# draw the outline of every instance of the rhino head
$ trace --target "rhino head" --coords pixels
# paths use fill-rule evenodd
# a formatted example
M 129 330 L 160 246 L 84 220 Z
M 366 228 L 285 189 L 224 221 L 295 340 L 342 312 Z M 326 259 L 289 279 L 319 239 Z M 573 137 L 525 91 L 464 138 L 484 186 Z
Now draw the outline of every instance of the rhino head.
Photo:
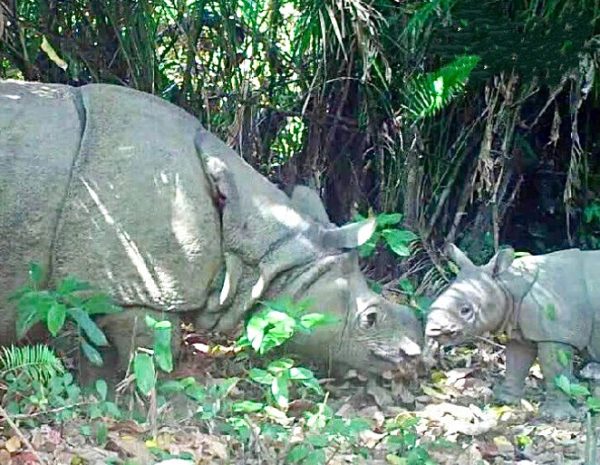
M 400 374 L 407 361 L 418 361 L 423 339 L 422 325 L 411 308 L 390 303 L 370 289 L 360 269 L 356 249 L 367 241 L 375 230 L 375 219 L 339 227 L 332 224 L 317 193 L 308 187 L 297 186 L 290 197 L 252 169 L 232 150 L 207 131 L 201 131 L 196 137 L 196 145 L 212 188 L 213 198 L 218 198 L 222 227 L 222 245 L 225 255 L 227 284 L 208 306 L 211 310 L 203 314 L 199 326 L 225 332 L 236 326 L 260 301 L 288 297 L 298 301 L 307 300 L 313 303 L 312 311 L 336 316 L 340 323 L 319 327 L 313 334 L 300 337 L 293 343 L 293 350 L 312 359 L 327 362 L 337 373 L 341 367 L 353 367 L 359 370 L 379 373 L 396 369 Z
M 326 259 L 326 271 L 305 289 L 303 297 L 315 303 L 314 310 L 336 316 L 340 323 L 320 327 L 312 335 L 296 337 L 291 348 L 312 359 L 318 358 L 325 359 L 332 371 L 338 373 L 345 368 L 352 367 L 361 371 L 380 374 L 388 369 L 403 374 L 419 361 L 423 337 L 422 327 L 413 310 L 406 306 L 391 303 L 370 289 L 359 267 L 358 258 L 355 252 L 347 252 Z
M 290 282 L 287 293 L 314 302 L 314 310 L 338 317 L 339 323 L 320 327 L 312 335 L 296 337 L 291 348 L 312 359 L 326 358 L 332 372 L 338 372 L 349 367 L 376 374 L 389 370 L 404 374 L 420 361 L 423 332 L 422 326 L 411 307 L 392 303 L 371 290 L 360 268 L 358 255 L 354 249 L 366 242 L 375 230 L 375 219 L 340 227 L 332 225 L 319 198 L 313 190 L 297 185 L 292 195 L 292 206 L 300 213 L 316 222 L 318 234 L 309 234 L 309 242 L 320 243 L 322 248 L 329 251 L 309 266 L 310 272 L 300 274 L 296 282 Z
M 510 248 L 503 249 L 496 253 L 486 265 L 477 266 L 459 249 L 454 244 L 450 244 L 446 251 L 451 260 L 459 267 L 459 272 L 456 278 L 446 290 L 431 304 L 426 324 L 425 334 L 428 339 L 437 341 L 443 344 L 458 344 L 489 331 L 494 331 L 501 325 L 506 316 L 510 303 L 498 276 L 509 268 L 514 258 L 514 251 Z

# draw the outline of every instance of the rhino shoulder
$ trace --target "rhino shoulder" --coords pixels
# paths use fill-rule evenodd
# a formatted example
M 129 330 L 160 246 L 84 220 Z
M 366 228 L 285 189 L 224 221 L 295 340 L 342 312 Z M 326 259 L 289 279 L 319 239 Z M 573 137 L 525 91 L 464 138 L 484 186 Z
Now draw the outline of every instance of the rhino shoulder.
M 513 291 L 518 319 L 519 328 L 526 339 L 534 341 L 548 341 L 565 343 L 581 349 L 588 345 L 592 332 L 593 308 L 588 290 L 588 285 L 584 270 L 583 253 L 577 249 L 567 249 L 543 255 L 524 257 L 518 260 L 512 271 L 513 280 L 512 289 L 516 289 L 515 283 L 520 280 L 521 293 Z

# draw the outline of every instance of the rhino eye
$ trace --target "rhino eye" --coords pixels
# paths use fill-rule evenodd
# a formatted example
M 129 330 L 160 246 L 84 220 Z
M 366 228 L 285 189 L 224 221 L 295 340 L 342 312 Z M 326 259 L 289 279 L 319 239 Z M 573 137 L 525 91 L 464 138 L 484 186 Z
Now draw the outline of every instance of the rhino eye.
M 375 324 L 376 324 L 378 315 L 377 316 L 377 311 L 374 309 L 370 309 L 362 313 L 360 320 L 360 324 L 361 328 L 366 329 L 372 328 Z
M 460 308 L 460 316 L 466 318 L 471 316 L 472 312 L 472 308 L 469 306 L 465 305 Z

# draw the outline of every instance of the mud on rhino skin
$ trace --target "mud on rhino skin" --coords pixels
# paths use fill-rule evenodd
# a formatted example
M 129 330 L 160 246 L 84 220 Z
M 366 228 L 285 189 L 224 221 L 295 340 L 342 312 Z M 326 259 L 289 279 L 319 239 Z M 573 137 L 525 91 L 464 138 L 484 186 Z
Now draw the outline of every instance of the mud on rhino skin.
M 496 392 L 497 398 L 505 402 L 512 402 L 521 398 L 525 379 L 534 360 L 538 358 L 545 379 L 546 399 L 542 407 L 544 414 L 558 419 L 573 416 L 575 412 L 567 397 L 555 384 L 556 377 L 562 375 L 573 378 L 573 353 L 578 350 L 592 362 L 600 361 L 600 273 L 600 251 L 563 250 L 543 255 L 514 258 L 513 248 L 501 249 L 485 266 L 475 266 L 462 251 L 451 243 L 448 248 L 449 257 L 459 266 L 459 274 L 446 290 L 432 303 L 425 328 L 426 338 L 446 344 L 457 344 L 475 336 L 480 336 L 487 332 L 506 332 L 510 339 L 506 347 L 506 377 L 504 383 Z
M 350 366 L 375 373 L 400 367 L 421 354 L 422 327 L 410 308 L 390 303 L 371 291 L 360 271 L 355 248 L 366 241 L 375 228 L 372 220 L 339 228 L 330 223 L 317 193 L 299 186 L 290 199 L 184 110 L 148 94 L 113 85 L 91 84 L 80 88 L 18 81 L 0 81 L 0 292 L 0 345 L 14 342 L 16 310 L 7 303 L 7 295 L 24 284 L 28 261 L 41 262 L 49 272 L 50 287 L 69 273 L 110 292 L 115 301 L 126 308 L 123 313 L 103 317 L 98 321 L 112 344 L 107 363 L 113 372 L 127 365 L 135 319 L 151 312 L 156 318 L 167 317 L 178 327 L 181 320 L 192 321 L 200 328 L 228 331 L 237 326 L 257 301 L 284 296 L 314 301 L 316 310 L 338 315 L 342 323 L 323 328 L 308 340 L 300 338 L 294 344 L 298 352 L 337 366 Z M 138 345 L 150 343 L 143 323 L 135 326 Z

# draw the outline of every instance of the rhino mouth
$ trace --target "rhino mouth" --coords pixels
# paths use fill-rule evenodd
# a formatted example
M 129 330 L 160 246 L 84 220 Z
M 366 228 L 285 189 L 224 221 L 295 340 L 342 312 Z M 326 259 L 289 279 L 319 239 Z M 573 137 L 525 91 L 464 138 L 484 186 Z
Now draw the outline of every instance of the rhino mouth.
M 385 362 L 386 363 L 393 367 L 400 365 L 412 364 L 416 363 L 418 358 L 417 354 L 413 355 L 409 355 L 401 349 L 391 347 L 375 346 L 371 348 L 371 353 L 376 360 Z

